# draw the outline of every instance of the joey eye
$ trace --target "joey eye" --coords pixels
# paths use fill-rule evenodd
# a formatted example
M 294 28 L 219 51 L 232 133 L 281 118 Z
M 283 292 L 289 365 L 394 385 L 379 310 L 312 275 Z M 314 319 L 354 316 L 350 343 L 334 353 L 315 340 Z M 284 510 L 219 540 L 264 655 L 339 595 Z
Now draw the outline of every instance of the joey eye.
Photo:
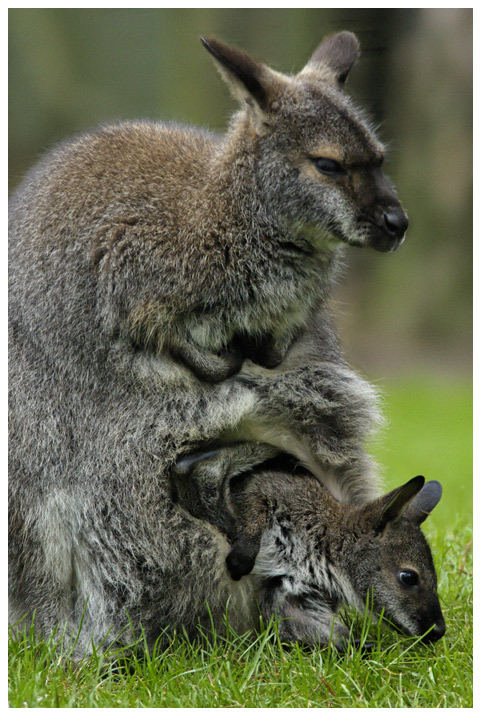
M 403 586 L 411 587 L 417 585 L 419 582 L 419 576 L 414 570 L 404 569 L 399 571 L 397 576 L 399 583 Z
M 319 172 L 327 176 L 335 177 L 345 175 L 346 171 L 338 162 L 332 159 L 319 157 L 312 160 Z

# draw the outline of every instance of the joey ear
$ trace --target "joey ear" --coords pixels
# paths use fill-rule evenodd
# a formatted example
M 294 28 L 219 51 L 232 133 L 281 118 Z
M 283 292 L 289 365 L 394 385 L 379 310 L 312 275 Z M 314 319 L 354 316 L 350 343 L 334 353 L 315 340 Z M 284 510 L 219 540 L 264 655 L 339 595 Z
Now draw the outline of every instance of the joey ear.
M 220 452 L 221 448 L 217 448 L 209 451 L 201 451 L 194 453 L 190 453 L 178 459 L 175 465 L 175 474 L 184 476 L 189 474 L 197 463 L 204 461 L 214 456 Z
M 334 80 L 341 88 L 343 86 L 350 71 L 360 54 L 360 47 L 358 39 L 353 33 L 346 31 L 342 31 L 325 38 L 316 49 L 307 64 L 304 71 L 321 71 L 326 68 Z
M 213 38 L 207 39 L 201 36 L 201 42 L 215 60 L 222 77 L 226 82 L 235 98 L 242 102 L 246 102 L 250 107 L 261 111 L 261 114 L 268 113 L 272 101 L 282 85 L 282 75 L 275 72 L 262 63 L 256 61 L 243 51 L 225 44 Z
M 440 500 L 442 495 L 442 485 L 437 481 L 428 481 L 420 491 L 412 500 L 409 504 L 406 511 L 406 517 L 417 524 L 421 524 L 429 515 L 436 506 Z
M 374 524 L 376 531 L 381 532 L 386 526 L 390 522 L 400 516 L 412 498 L 422 490 L 424 483 L 424 476 L 416 476 L 400 487 L 370 503 L 363 508 L 364 514 L 368 516 Z

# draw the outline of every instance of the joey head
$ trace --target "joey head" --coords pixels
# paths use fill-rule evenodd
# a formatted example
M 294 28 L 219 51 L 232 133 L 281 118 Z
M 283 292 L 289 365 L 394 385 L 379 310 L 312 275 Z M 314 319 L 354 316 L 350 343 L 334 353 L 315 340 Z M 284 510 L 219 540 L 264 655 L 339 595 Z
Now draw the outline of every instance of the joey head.
M 258 580 L 258 597 L 262 614 L 268 619 L 273 613 L 280 618 L 280 634 L 286 641 L 299 641 L 309 644 L 326 644 L 331 639 L 339 649 L 345 648 L 349 631 L 334 617 L 338 608 L 345 604 L 363 613 L 368 599 L 375 614 L 382 614 L 396 627 L 411 636 L 423 636 L 424 641 L 435 641 L 445 634 L 445 625 L 437 594 L 437 578 L 429 546 L 419 527 L 441 498 L 441 485 L 435 481 L 426 483 L 420 475 L 387 494 L 360 507 L 339 504 L 314 477 L 261 469 L 233 479 L 225 488 L 225 504 L 203 516 L 222 530 L 230 529 L 231 550 L 225 563 L 234 581 L 243 578 Z M 189 509 L 189 501 L 183 503 Z

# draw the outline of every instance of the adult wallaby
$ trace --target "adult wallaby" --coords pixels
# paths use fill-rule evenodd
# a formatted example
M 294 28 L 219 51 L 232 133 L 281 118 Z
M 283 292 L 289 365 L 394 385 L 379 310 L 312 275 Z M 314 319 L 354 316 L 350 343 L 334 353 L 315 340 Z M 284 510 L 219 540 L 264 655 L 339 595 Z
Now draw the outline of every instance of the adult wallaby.
M 168 475 L 179 457 L 210 441 L 251 441 L 213 456 L 208 477 L 216 490 L 227 474 L 241 471 L 282 450 L 295 454 L 341 499 L 362 502 L 378 492 L 363 444 L 376 416 L 374 393 L 343 361 L 325 304 L 342 242 L 389 250 L 398 247 L 408 222 L 380 167 L 384 151 L 362 116 L 343 93 L 343 82 L 358 53 L 358 43 L 349 32 L 326 38 L 298 76 L 284 76 L 213 40 L 206 43 L 243 106 L 223 138 L 196 130 L 139 121 L 101 128 L 57 146 L 30 172 L 12 198 L 10 217 L 10 604 L 13 620 L 35 612 L 37 627 L 46 634 L 60 621 L 74 632 L 83 618 L 85 639 L 101 640 L 110 629 L 141 619 L 152 639 L 169 619 L 169 608 L 182 623 L 179 608 L 196 613 L 197 566 L 190 572 L 213 539 L 209 532 L 199 541 L 190 518 L 178 515 L 170 501 Z M 262 367 L 248 358 L 241 372 L 219 383 L 240 366 L 239 351 L 250 358 L 276 368 Z
M 233 478 L 225 487 L 224 504 L 201 515 L 226 535 L 235 521 L 236 528 L 235 541 L 225 562 L 233 579 L 237 580 L 245 575 L 262 614 L 267 620 L 274 612 L 281 620 L 279 627 L 281 639 L 324 644 L 331 639 L 338 648 L 345 648 L 349 631 L 334 616 L 340 605 L 349 605 L 363 612 L 369 597 L 376 615 L 381 613 L 408 635 L 425 635 L 425 640 L 433 641 L 443 636 L 445 626 L 437 595 L 437 579 L 429 547 L 419 527 L 441 499 L 441 485 L 434 480 L 425 484 L 421 475 L 387 494 L 360 507 L 339 503 L 313 476 L 282 472 L 271 467 Z M 197 517 L 206 500 L 198 499 L 203 487 L 187 476 L 174 483 L 175 499 Z M 194 455 L 192 460 L 202 460 L 205 455 Z

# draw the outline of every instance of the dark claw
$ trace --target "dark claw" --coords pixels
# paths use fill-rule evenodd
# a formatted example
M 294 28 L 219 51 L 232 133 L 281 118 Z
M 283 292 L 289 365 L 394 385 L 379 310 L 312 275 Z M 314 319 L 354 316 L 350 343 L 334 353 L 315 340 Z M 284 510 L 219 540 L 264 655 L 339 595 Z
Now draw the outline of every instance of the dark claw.
M 220 448 L 217 449 L 203 452 L 193 453 L 180 458 L 175 465 L 175 472 L 180 475 L 186 475 L 190 473 L 194 465 L 201 461 L 206 460 L 216 455 L 220 450 Z
M 226 565 L 231 577 L 235 581 L 240 580 L 242 576 L 249 574 L 253 569 L 255 561 L 255 557 L 250 556 L 243 554 L 233 549 L 226 558 Z

